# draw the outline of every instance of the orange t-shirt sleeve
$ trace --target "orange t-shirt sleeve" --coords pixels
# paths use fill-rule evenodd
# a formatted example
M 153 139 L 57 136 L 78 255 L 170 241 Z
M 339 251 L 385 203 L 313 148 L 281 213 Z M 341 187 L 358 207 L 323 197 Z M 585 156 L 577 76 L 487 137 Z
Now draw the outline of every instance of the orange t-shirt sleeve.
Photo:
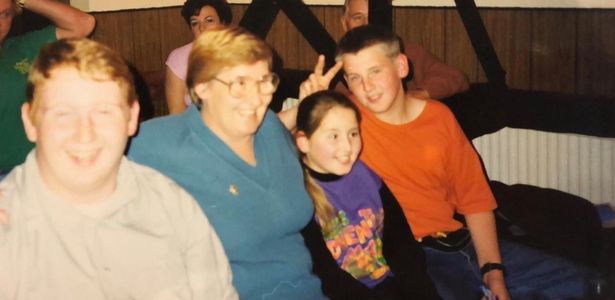
M 488 184 L 478 155 L 468 140 L 451 112 L 447 109 L 448 116 L 447 121 L 447 126 L 451 136 L 450 154 L 447 159 L 446 164 L 446 169 L 447 179 L 449 183 L 450 193 L 453 193 L 453 197 L 458 212 L 462 214 L 469 214 L 490 211 L 496 208 L 497 204 Z

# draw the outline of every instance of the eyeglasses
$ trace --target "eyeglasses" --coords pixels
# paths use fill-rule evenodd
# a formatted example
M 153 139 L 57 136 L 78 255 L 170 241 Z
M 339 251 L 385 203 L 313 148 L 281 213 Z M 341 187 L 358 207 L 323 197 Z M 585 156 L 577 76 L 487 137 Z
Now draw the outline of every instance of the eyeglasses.
M 255 88 L 258 88 L 258 93 L 265 95 L 269 95 L 273 94 L 276 90 L 278 86 L 280 80 L 276 73 L 270 73 L 262 77 L 260 80 L 258 80 L 253 78 L 241 76 L 229 82 L 224 81 L 216 77 L 212 78 L 215 80 L 227 86 L 228 86 L 230 95 L 237 98 L 242 97 L 246 95 Z

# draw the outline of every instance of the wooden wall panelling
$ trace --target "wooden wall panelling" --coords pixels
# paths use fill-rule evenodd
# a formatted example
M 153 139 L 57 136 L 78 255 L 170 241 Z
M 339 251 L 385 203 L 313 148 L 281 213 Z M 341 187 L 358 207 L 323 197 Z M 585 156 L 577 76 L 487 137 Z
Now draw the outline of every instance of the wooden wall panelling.
M 526 89 L 530 88 L 530 71 L 531 27 L 531 11 L 522 9 L 507 9 L 503 10 L 485 9 L 480 11 L 484 23 L 497 54 L 501 64 L 506 72 L 507 83 L 509 87 L 513 88 Z M 482 68 L 479 68 L 479 81 L 487 81 Z
M 445 22 L 446 26 L 445 39 L 445 61 L 461 69 L 468 77 L 470 82 L 477 82 L 479 65 L 476 55 L 464 26 L 458 13 L 455 9 L 448 9 L 442 9 L 445 14 Z
M 318 54 L 313 48 L 307 40 L 303 37 L 295 26 L 292 23 L 291 25 L 295 31 L 296 30 L 297 34 L 300 35 L 297 47 L 298 51 L 297 64 L 295 68 L 305 70 L 312 70 L 317 60 Z M 319 21 L 320 24 L 325 28 L 326 28 L 324 17 L 324 10 L 325 10 L 323 6 L 309 6 L 310 10 Z
M 232 4 L 230 5 L 233 17 L 232 23 L 233 25 L 237 25 L 245 13 L 247 9 L 248 5 L 242 4 Z
M 134 49 L 132 25 L 131 20 L 134 12 L 128 11 L 122 11 L 118 12 L 110 12 L 93 14 L 97 21 L 96 28 L 91 38 L 105 44 L 119 52 L 126 61 L 134 65 Z
M 578 19 L 577 44 L 577 57 L 576 61 L 577 69 L 576 83 L 577 87 L 576 92 L 580 94 L 615 96 L 615 10 L 602 11 L 590 10 L 584 10 L 579 12 Z
M 149 9 L 143 10 L 135 11 L 131 18 L 132 22 L 133 39 L 135 44 L 134 51 L 135 52 L 134 61 L 135 66 L 139 71 L 144 72 L 156 71 L 162 69 L 166 55 L 163 55 L 160 37 L 162 29 L 160 19 L 160 9 Z
M 298 44 L 298 40 L 300 36 L 297 30 L 285 14 L 280 10 L 273 25 L 266 38 L 267 43 L 273 47 L 282 60 L 283 66 L 285 68 L 297 68 Z
M 394 9 L 394 21 L 393 26 L 396 33 L 401 37 L 404 42 L 409 42 L 422 46 L 441 59 L 446 61 L 446 23 L 445 12 L 440 9 L 424 8 L 410 8 L 398 7 Z
M 324 22 L 323 24 L 333 39 L 338 43 L 344 32 L 342 26 L 341 20 L 342 14 L 342 6 L 329 6 L 324 9 L 323 15 L 324 13 Z
M 171 51 L 192 41 L 194 37 L 189 27 L 181 15 L 181 7 L 172 7 L 170 8 L 163 8 L 158 10 L 160 22 L 160 33 L 157 37 L 160 43 L 160 50 L 162 55 L 163 63 L 165 62 Z M 165 69 L 164 64 L 160 68 Z
M 575 88 L 576 30 L 576 16 L 578 12 L 573 10 L 532 10 L 532 19 L 531 80 L 531 89 L 536 90 L 559 91 L 569 93 L 573 93 Z

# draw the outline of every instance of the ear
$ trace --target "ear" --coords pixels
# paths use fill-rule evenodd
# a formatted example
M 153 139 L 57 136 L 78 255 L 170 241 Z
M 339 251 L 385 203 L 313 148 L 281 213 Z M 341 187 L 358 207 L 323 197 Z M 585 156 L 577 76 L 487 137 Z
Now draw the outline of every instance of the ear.
M 139 122 L 139 118 L 140 106 L 139 102 L 135 99 L 131 105 L 129 113 L 129 117 L 127 131 L 128 136 L 132 136 L 136 133 L 138 126 Z
M 22 105 L 21 110 L 21 117 L 28 140 L 34 143 L 36 143 L 37 139 L 37 129 L 33 121 L 30 116 L 31 108 L 31 104 L 27 102 Z
M 342 15 L 340 18 L 341 25 L 344 33 L 348 31 L 348 28 L 346 22 L 346 16 L 347 15 L 343 14 Z
M 201 101 L 204 101 L 207 97 L 208 92 L 209 88 L 209 83 L 207 82 L 203 83 L 199 83 L 195 85 L 193 89 L 195 94 L 196 94 Z M 200 103 L 203 104 L 205 103 Z
M 301 153 L 306 154 L 309 152 L 309 144 L 310 144 L 309 140 L 303 131 L 297 131 L 295 134 L 295 138 L 297 146 L 297 147 Z
M 408 57 L 404 54 L 400 53 L 394 61 L 397 67 L 398 74 L 400 78 L 404 78 L 408 75 L 409 71 Z

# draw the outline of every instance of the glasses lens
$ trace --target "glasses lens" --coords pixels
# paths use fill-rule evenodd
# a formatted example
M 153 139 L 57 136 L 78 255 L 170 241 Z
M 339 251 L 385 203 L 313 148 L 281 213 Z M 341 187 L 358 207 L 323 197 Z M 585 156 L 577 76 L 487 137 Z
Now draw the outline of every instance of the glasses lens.
M 263 94 L 271 94 L 275 92 L 279 83 L 279 78 L 276 73 L 273 73 L 266 75 L 263 79 L 259 81 L 259 85 L 260 91 Z

